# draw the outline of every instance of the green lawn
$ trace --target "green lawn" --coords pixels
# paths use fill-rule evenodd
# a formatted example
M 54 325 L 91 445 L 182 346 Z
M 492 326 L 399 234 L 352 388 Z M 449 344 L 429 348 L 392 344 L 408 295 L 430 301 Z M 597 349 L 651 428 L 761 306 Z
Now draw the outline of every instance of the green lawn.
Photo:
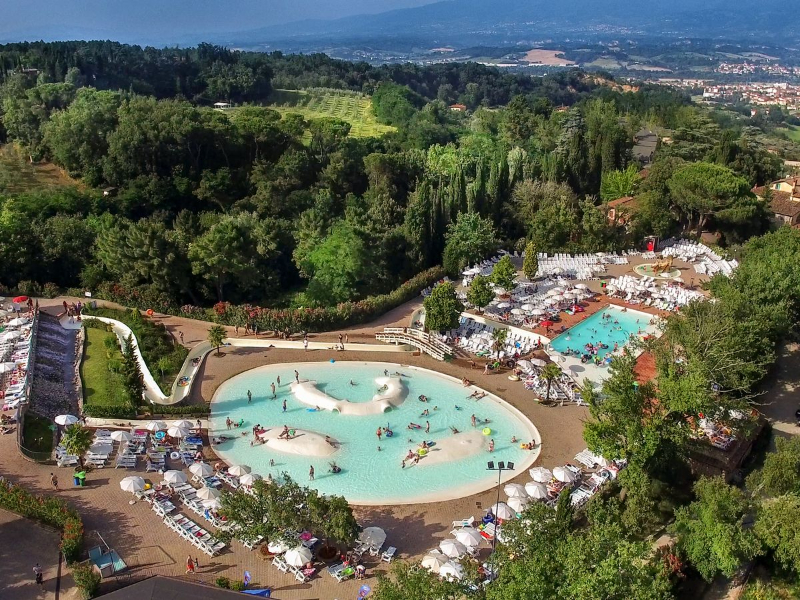
M 396 128 L 378 123 L 372 110 L 372 102 L 369 96 L 343 90 L 314 90 L 274 90 L 270 98 L 271 103 L 267 106 L 283 114 L 290 113 L 302 114 L 305 119 L 312 119 L 326 117 L 333 117 L 338 118 L 351 124 L 350 136 L 355 137 L 378 137 L 396 130 Z M 306 131 L 306 141 L 311 138 Z
M 791 140 L 795 142 L 800 143 L 800 127 L 790 125 L 786 130 L 783 130 Z
M 85 336 L 84 355 L 80 370 L 85 404 L 104 405 L 127 405 L 123 391 L 121 377 L 109 370 L 109 360 L 105 340 L 111 338 L 116 342 L 116 335 L 100 329 L 85 327 Z M 117 349 L 111 356 L 117 360 L 121 359 L 121 354 Z
M 0 193 L 6 193 L 13 194 L 64 186 L 76 186 L 77 184 L 66 175 L 57 167 L 50 163 L 31 164 L 28 156 L 11 144 L 0 145 Z

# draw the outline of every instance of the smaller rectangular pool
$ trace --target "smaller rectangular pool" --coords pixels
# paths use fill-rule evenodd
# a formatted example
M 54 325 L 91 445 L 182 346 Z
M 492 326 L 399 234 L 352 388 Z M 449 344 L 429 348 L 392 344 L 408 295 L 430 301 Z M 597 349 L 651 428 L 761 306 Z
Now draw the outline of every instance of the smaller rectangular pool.
M 653 332 L 653 328 L 650 324 L 651 316 L 646 313 L 633 310 L 626 311 L 613 305 L 609 305 L 569 329 L 551 341 L 551 347 L 562 354 L 577 350 L 585 354 L 587 344 L 607 346 L 599 349 L 596 354 L 601 359 L 615 350 L 615 343 L 618 349 L 629 343 L 631 335 L 635 336 Z

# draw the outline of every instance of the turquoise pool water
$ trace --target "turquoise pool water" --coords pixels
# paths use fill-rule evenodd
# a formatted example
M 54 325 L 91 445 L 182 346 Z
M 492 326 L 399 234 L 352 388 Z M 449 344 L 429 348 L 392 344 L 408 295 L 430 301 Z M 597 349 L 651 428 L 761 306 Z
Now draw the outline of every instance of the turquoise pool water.
M 233 435 L 234 439 L 214 447 L 228 463 L 249 465 L 257 473 L 277 477 L 285 471 L 302 484 L 312 486 L 323 493 L 344 495 L 351 502 L 359 504 L 412 503 L 453 499 L 488 489 L 497 484 L 497 473 L 486 471 L 487 460 L 515 462 L 515 471 L 504 476 L 504 481 L 524 472 L 534 461 L 539 451 L 526 451 L 510 441 L 514 435 L 521 441 L 541 440 L 532 423 L 514 408 L 491 395 L 477 401 L 468 397 L 476 388 L 464 388 L 459 381 L 430 371 L 387 363 L 336 362 L 273 365 L 257 368 L 234 377 L 221 385 L 212 402 L 211 427 L 213 434 Z M 295 368 L 302 379 L 316 380 L 318 389 L 333 397 L 362 403 L 371 401 L 377 390 L 376 378 L 399 371 L 408 391 L 405 401 L 398 407 L 381 414 L 365 415 L 342 415 L 337 412 L 311 410 L 296 399 L 290 388 Z M 340 447 L 330 458 L 290 454 L 262 445 L 250 446 L 255 423 L 267 428 L 287 426 L 326 435 L 342 442 Z M 463 432 L 476 432 L 485 427 L 491 428 L 491 434 L 479 442 L 484 445 L 472 454 L 436 464 L 423 458 L 418 465 L 401 468 L 401 462 L 410 449 L 416 449 L 423 440 L 437 442 L 446 450 L 452 426 Z M 388 425 L 394 434 L 378 441 L 376 429 Z M 245 422 L 241 429 L 226 429 L 226 418 Z M 406 429 L 410 422 L 425 426 L 430 422 L 430 431 Z M 328 473 L 331 459 L 343 470 L 338 474 Z M 489 423 L 471 427 L 472 414 L 479 420 L 489 419 Z M 282 380 L 273 401 L 270 383 Z M 495 439 L 495 452 L 488 452 L 488 439 Z M 309 467 L 315 467 L 315 481 L 309 481 Z M 247 390 L 253 393 L 252 404 L 247 401 Z M 428 399 L 427 404 L 417 399 L 423 393 Z M 430 416 L 420 415 L 427 408 Z
M 599 350 L 597 354 L 601 359 L 613 351 L 615 342 L 621 348 L 629 342 L 631 335 L 637 335 L 651 330 L 650 323 L 651 317 L 645 313 L 634 311 L 628 311 L 624 312 L 618 308 L 609 306 L 587 318 L 552 340 L 551 344 L 552 348 L 563 354 L 569 349 L 573 351 L 578 350 L 583 352 L 586 344 L 606 344 L 608 348 Z

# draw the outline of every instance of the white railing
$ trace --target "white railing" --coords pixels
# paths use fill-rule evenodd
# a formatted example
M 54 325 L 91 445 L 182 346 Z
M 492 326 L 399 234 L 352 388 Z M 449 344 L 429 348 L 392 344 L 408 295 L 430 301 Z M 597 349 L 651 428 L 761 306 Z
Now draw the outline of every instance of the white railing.
M 431 334 L 412 328 L 385 328 L 382 333 L 376 333 L 376 339 L 387 343 L 406 344 L 413 346 L 435 358 L 442 361 L 448 356 L 452 354 L 452 349 L 446 344 Z

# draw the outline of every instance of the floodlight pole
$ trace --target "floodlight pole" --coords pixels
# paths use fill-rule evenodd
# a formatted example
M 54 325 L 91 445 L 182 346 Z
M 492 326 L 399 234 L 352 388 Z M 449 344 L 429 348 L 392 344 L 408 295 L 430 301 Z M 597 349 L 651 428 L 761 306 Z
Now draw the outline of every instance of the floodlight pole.
M 498 461 L 496 466 L 493 460 L 487 463 L 487 470 L 493 471 L 497 471 L 498 475 L 497 498 L 495 506 L 499 505 L 500 499 L 500 489 L 502 477 L 502 473 L 505 471 L 510 471 L 514 470 L 514 463 L 510 462 Z M 494 569 L 494 557 L 496 548 L 497 532 L 497 525 L 495 522 L 495 533 L 492 537 L 492 545 L 491 562 L 493 569 L 493 575 L 497 575 Z M 494 515 L 496 521 L 498 517 Z

